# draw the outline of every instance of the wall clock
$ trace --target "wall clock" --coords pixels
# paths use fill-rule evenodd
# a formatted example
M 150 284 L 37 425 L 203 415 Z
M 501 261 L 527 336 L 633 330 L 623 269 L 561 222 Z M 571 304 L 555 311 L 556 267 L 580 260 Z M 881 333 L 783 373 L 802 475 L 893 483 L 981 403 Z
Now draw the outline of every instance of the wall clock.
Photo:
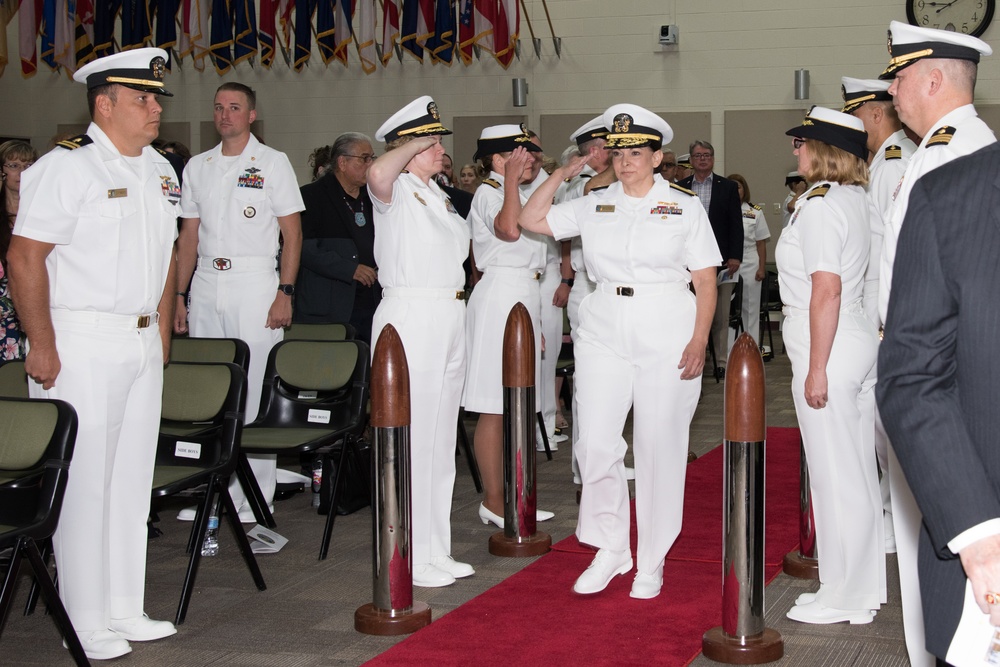
M 996 0 L 907 0 L 906 7 L 908 22 L 912 25 L 953 31 L 978 37 L 983 34 L 993 19 Z

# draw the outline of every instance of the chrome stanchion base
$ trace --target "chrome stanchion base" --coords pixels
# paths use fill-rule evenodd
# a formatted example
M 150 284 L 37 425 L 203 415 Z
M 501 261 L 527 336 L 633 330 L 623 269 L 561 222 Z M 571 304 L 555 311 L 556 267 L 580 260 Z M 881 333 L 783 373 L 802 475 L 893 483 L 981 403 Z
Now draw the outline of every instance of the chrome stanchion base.
M 354 627 L 356 631 L 366 634 L 382 636 L 393 636 L 413 633 L 431 623 L 431 609 L 426 603 L 414 601 L 411 611 L 403 612 L 392 612 L 376 608 L 373 604 L 369 603 L 358 608 L 355 613 Z
M 747 637 L 743 638 L 728 636 L 720 626 L 711 629 L 703 635 L 702 650 L 704 655 L 712 660 L 728 664 L 759 664 L 777 661 L 783 657 L 783 639 L 777 631 L 766 628 L 762 634 L 754 637 Z
M 796 550 L 787 554 L 783 560 L 783 572 L 791 577 L 802 579 L 819 579 L 818 564 L 818 559 L 803 556 L 800 551 Z
M 529 557 L 541 555 L 550 551 L 552 542 L 551 536 L 543 532 L 536 532 L 529 537 L 515 538 L 507 538 L 502 530 L 490 536 L 488 548 L 491 555 L 503 557 Z

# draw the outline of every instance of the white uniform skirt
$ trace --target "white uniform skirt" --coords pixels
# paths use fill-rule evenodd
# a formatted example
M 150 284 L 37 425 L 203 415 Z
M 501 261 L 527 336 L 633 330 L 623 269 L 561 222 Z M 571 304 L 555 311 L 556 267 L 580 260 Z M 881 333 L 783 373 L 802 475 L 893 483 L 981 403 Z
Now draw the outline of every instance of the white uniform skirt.
M 882 505 L 874 447 L 875 419 L 874 383 L 878 341 L 875 328 L 864 314 L 859 302 L 842 308 L 827 368 L 828 400 L 826 407 L 816 410 L 805 402 L 804 385 L 809 368 L 810 340 L 808 312 L 786 307 L 783 334 L 793 372 L 792 391 L 809 469 L 817 536 L 821 587 L 816 600 L 826 606 L 843 609 L 877 609 L 886 599 Z
M 535 365 L 536 411 L 540 410 L 540 397 L 539 382 L 541 362 L 540 289 L 536 272 L 526 269 L 510 269 L 490 266 L 471 294 L 466 325 L 467 335 L 468 365 L 463 403 L 467 411 L 489 414 L 502 414 L 503 407 L 502 365 L 504 332 L 511 309 L 519 302 L 526 307 L 530 316 L 535 338 Z

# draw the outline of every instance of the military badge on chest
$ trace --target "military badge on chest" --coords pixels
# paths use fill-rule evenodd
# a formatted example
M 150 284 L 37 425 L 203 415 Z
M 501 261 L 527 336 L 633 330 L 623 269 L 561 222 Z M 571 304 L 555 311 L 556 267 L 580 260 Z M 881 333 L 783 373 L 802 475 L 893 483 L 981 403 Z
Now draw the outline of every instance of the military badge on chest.
M 178 182 L 170 176 L 165 176 L 161 175 L 161 191 L 171 204 L 176 205 L 179 203 L 181 196 L 181 188 Z
M 650 209 L 650 215 L 659 215 L 663 219 L 667 219 L 667 215 L 683 215 L 683 209 L 675 202 L 663 202 L 661 201 L 656 203 L 658 205 Z
M 253 167 L 251 167 L 246 169 L 244 173 L 238 178 L 238 187 L 244 188 L 263 189 L 264 187 L 264 177 L 260 175 L 260 170 Z

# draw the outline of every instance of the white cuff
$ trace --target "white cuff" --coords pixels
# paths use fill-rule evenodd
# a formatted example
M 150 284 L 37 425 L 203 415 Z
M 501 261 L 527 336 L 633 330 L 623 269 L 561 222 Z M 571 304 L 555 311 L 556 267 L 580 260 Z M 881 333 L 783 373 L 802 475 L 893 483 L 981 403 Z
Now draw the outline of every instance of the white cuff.
M 964 531 L 947 543 L 947 547 L 955 554 L 959 554 L 961 550 L 979 540 L 992 536 L 1000 534 L 1000 517 L 983 522 Z

